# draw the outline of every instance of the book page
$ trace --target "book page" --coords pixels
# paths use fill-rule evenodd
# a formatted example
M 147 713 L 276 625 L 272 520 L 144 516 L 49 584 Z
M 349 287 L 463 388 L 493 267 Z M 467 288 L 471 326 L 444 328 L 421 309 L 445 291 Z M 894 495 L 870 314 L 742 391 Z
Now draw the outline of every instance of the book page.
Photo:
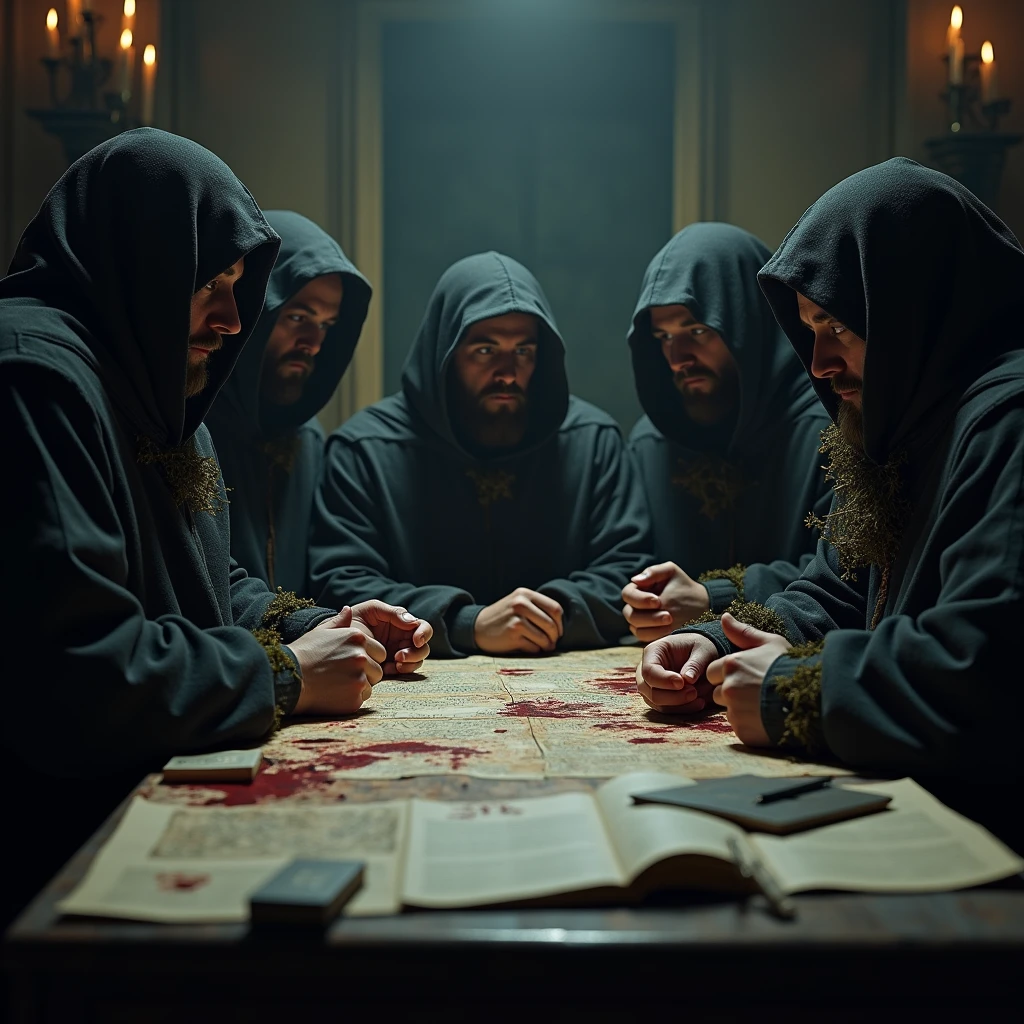
M 609 886 L 622 886 L 625 881 L 612 849 L 593 796 L 585 793 L 567 793 L 547 797 L 479 803 L 412 800 L 403 897 L 407 905 L 422 907 L 454 907 L 490 904 Z
M 850 789 L 889 795 L 894 799 L 887 810 L 789 836 L 751 835 L 751 843 L 787 892 L 823 889 L 882 892 L 922 892 L 951 890 L 981 884 L 1007 877 L 1024 869 L 1024 862 L 982 828 L 948 808 L 909 778 L 891 782 L 850 785 Z
M 364 885 L 343 911 L 350 916 L 397 913 L 400 903 L 398 890 L 409 805 L 404 801 L 344 806 L 258 806 L 227 808 L 184 808 L 135 799 L 110 840 L 104 845 L 82 882 L 58 907 L 64 913 L 177 923 L 242 922 L 249 920 L 248 896 L 295 857 L 363 860 L 366 865 Z
M 737 826 L 721 818 L 677 807 L 653 804 L 634 804 L 631 795 L 655 790 L 696 784 L 691 780 L 668 773 L 634 772 L 614 779 L 602 785 L 595 794 L 609 834 L 627 879 L 631 881 L 653 864 L 675 855 L 703 855 L 733 863 L 727 843 L 729 837 L 744 834 Z M 699 884 L 700 878 L 694 877 L 694 884 Z

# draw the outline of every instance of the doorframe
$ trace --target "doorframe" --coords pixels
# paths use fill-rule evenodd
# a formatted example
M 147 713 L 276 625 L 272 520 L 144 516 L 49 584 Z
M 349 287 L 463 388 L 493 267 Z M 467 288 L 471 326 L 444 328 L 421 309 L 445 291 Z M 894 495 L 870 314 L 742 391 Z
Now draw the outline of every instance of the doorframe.
M 383 152 L 381 44 L 383 26 L 388 22 L 485 20 L 495 14 L 476 0 L 355 0 L 337 7 L 339 55 L 328 105 L 331 165 L 328 174 L 331 228 L 375 290 L 354 359 L 321 419 L 329 430 L 383 396 L 384 365 L 383 278 Z M 590 21 L 663 22 L 670 26 L 675 38 L 675 65 L 672 220 L 673 233 L 693 221 L 714 218 L 717 207 L 714 184 L 718 179 L 717 113 L 714 107 L 714 46 L 708 45 L 712 24 L 702 0 L 545 0 L 547 14 L 557 2 L 559 15 Z

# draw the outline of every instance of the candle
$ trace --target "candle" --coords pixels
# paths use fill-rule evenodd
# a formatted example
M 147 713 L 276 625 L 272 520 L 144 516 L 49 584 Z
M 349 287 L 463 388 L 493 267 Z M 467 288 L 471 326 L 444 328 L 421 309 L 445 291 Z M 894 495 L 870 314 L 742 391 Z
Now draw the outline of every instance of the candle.
M 58 27 L 58 17 L 57 12 L 54 8 L 50 8 L 47 13 L 46 17 L 47 39 L 48 57 L 54 60 L 59 59 L 60 53 L 60 41 Z
M 77 37 L 80 33 L 81 11 L 81 0 L 66 0 L 66 13 L 67 29 L 71 37 Z
M 128 30 L 134 33 L 135 27 L 136 0 L 124 0 L 122 22 L 122 31 Z
M 122 31 L 120 39 L 121 55 L 121 89 L 122 99 L 126 101 L 131 95 L 134 64 L 134 56 L 133 35 L 131 31 L 127 30 Z
M 963 82 L 964 54 L 964 44 L 961 34 L 963 19 L 962 8 L 957 4 L 952 10 L 949 27 L 947 31 L 947 47 L 949 62 L 949 81 L 951 85 L 961 86 Z
M 142 100 L 142 124 L 151 125 L 153 121 L 154 97 L 156 69 L 156 52 L 154 44 L 147 44 L 144 50 L 143 61 Z
M 982 44 L 981 53 L 980 75 L 982 103 L 988 104 L 996 101 L 999 96 L 993 47 L 991 41 L 987 41 Z

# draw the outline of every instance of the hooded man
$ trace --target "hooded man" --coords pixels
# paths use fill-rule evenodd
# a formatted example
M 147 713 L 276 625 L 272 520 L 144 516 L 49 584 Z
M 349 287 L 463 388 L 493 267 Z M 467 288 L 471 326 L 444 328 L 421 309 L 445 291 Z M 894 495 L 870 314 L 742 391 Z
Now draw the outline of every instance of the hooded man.
M 949 177 L 902 157 L 861 171 L 832 188 L 804 214 L 759 276 L 763 288 L 833 421 L 823 445 L 837 494 L 831 512 L 817 523 L 823 534 L 814 559 L 800 579 L 769 600 L 754 627 L 731 617 L 657 641 L 646 650 L 637 680 L 647 702 L 661 710 L 698 710 L 714 696 L 743 743 L 830 755 L 860 770 L 915 775 L 978 818 L 989 795 L 1016 811 L 1019 786 L 1024 764 L 1012 727 L 1024 711 L 1023 691 L 1007 668 L 1016 664 L 1016 633 L 1024 613 L 1024 335 L 1020 330 L 1024 252 L 1008 228 L 969 191 Z
M 434 652 L 446 655 L 518 651 L 530 653 L 613 644 L 624 630 L 619 607 L 620 582 L 648 562 L 648 521 L 617 425 L 607 414 L 568 394 L 563 343 L 539 283 L 521 264 L 491 251 L 463 259 L 447 270 L 438 282 L 404 367 L 401 391 L 354 416 L 328 439 L 325 472 L 315 504 L 311 569 L 315 591 L 324 600 L 356 601 L 369 592 L 402 601 L 434 626 Z
M 710 611 L 720 613 L 734 601 L 763 601 L 798 577 L 813 555 L 814 537 L 804 524 L 809 511 L 824 516 L 832 494 L 821 469 L 820 432 L 829 422 L 794 352 L 757 283 L 757 274 L 771 254 L 764 244 L 750 233 L 726 223 L 700 223 L 687 226 L 669 242 L 648 266 L 629 337 L 638 395 L 646 414 L 634 428 L 629 442 L 650 507 L 657 564 L 647 568 L 623 589 L 624 613 L 633 634 L 648 643 Z
M 282 239 L 280 253 L 271 275 L 265 305 L 250 340 L 206 418 L 230 497 L 231 555 L 241 566 L 270 585 L 306 595 L 310 592 L 308 573 L 309 527 L 314 492 L 321 469 L 324 437 L 316 416 L 330 398 L 353 356 L 371 298 L 371 287 L 330 236 L 307 218 L 289 211 L 267 211 L 266 220 Z
M 32 850 L 20 865 L 23 889 L 8 888 L 4 899 L 15 903 L 54 868 L 130 784 L 174 754 L 260 741 L 286 713 L 350 713 L 364 701 L 384 662 L 406 657 L 398 649 L 430 628 L 378 602 L 337 615 L 249 577 L 230 560 L 225 494 L 208 434 L 201 422 L 259 315 L 279 241 L 248 192 L 220 160 L 195 143 L 150 128 L 120 134 L 75 162 L 50 192 L 20 242 L 8 275 L 0 284 L 0 427 L 17 500 L 9 502 L 1 611 L 8 634 L 3 747 L 7 768 L 18 781 L 9 795 L 36 824 L 18 833 Z M 43 814 L 35 804 L 61 790 L 53 776 L 91 780 Z M 376 627 L 391 649 L 372 639 Z

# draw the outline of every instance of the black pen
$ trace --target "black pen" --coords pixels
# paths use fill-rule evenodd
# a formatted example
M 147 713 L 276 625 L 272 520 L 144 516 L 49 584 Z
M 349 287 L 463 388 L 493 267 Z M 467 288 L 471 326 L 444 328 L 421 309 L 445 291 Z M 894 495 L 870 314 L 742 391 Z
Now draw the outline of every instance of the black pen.
M 832 777 L 825 776 L 805 782 L 801 782 L 789 787 L 761 794 L 755 802 L 759 804 L 765 804 L 792 797 L 827 787 L 832 782 Z

